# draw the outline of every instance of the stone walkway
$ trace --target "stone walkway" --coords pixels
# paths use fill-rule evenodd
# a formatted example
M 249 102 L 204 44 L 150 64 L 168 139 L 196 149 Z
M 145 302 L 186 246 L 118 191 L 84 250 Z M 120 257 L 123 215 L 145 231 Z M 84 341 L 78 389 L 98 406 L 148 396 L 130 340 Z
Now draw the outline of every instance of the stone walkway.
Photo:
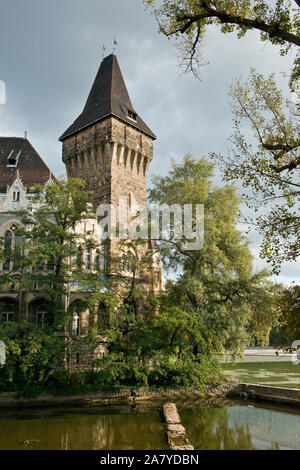
M 167 433 L 169 446 L 170 450 L 194 450 L 194 447 L 190 443 L 188 439 L 186 434 L 186 430 L 182 424 L 175 403 L 168 403 L 163 406 L 163 410 L 165 421 L 167 425 Z

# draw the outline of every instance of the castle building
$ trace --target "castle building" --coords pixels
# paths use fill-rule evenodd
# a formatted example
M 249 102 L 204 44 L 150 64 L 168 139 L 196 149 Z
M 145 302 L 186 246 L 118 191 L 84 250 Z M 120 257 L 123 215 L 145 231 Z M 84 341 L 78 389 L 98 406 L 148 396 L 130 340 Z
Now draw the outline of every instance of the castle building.
M 153 143 L 156 137 L 133 108 L 116 56 L 112 53 L 102 61 L 95 80 L 82 113 L 60 138 L 62 145 L 62 155 L 68 176 L 84 179 L 87 189 L 91 191 L 94 208 L 103 203 L 111 204 L 118 208 L 119 197 L 125 197 L 129 201 L 134 200 L 147 207 L 147 197 L 146 188 L 149 165 L 153 157 Z M 4 237 L 4 243 L 13 250 L 16 242 L 14 233 L 20 222 L 17 211 L 31 209 L 34 184 L 46 185 L 54 180 L 53 174 L 26 138 L 0 137 L 0 237 Z M 26 301 L 23 293 L 10 286 L 0 286 L 0 321 L 20 321 L 24 320 L 41 324 L 47 310 L 47 301 L 37 292 L 26 293 Z M 160 292 L 162 279 L 160 258 L 153 241 L 145 240 L 136 248 L 126 249 L 116 240 L 110 243 L 108 257 L 120 259 L 117 267 L 106 266 L 108 277 L 113 269 L 126 278 L 131 272 L 127 256 L 126 261 L 122 260 L 124 253 L 139 260 L 144 256 L 150 256 L 151 261 L 143 275 L 150 293 Z M 95 312 L 75 312 L 75 321 L 72 328 L 76 334 L 85 335 L 94 323 Z M 106 259 L 106 254 L 97 252 L 85 253 L 83 257 L 86 269 L 92 269 L 99 265 L 100 260 Z M 77 230 L 92 230 L 99 236 L 97 220 L 86 220 Z M 14 272 L 14 265 L 0 262 L 0 272 Z M 80 300 L 80 296 L 75 289 L 70 294 L 70 303 Z
M 50 170 L 34 148 L 26 138 L 10 137 L 0 137 L 0 237 L 4 239 L 4 245 L 13 251 L 16 244 L 16 230 L 21 223 L 20 216 L 16 214 L 21 210 L 30 211 L 32 206 L 32 197 L 34 194 L 34 187 L 36 184 L 43 185 L 49 184 L 53 181 L 54 177 Z M 45 299 L 41 297 L 35 292 L 30 294 L 25 301 L 23 294 L 12 286 L 8 286 L 0 285 L 0 320 L 5 321 L 20 321 L 25 320 L 39 323 L 44 318 L 46 310 Z M 0 271 L 5 273 L 14 272 L 15 268 L 13 261 L 4 263 L 0 263 Z

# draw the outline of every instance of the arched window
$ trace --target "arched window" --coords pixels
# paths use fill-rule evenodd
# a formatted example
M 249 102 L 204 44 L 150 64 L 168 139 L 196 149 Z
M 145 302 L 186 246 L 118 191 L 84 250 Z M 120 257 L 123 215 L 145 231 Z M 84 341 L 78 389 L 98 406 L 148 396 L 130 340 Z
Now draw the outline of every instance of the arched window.
M 38 306 L 36 312 L 36 324 L 40 326 L 43 328 L 45 323 L 47 312 L 48 312 L 47 305 L 43 304 L 42 304 Z
M 1 305 L 0 306 L 0 321 L 14 321 L 14 315 L 15 311 L 14 307 L 11 304 L 5 303 Z
M 4 239 L 4 259 L 5 261 L 3 263 L 3 271 L 9 271 L 10 269 L 11 254 L 12 246 L 12 233 L 11 231 L 7 231 L 5 234 Z

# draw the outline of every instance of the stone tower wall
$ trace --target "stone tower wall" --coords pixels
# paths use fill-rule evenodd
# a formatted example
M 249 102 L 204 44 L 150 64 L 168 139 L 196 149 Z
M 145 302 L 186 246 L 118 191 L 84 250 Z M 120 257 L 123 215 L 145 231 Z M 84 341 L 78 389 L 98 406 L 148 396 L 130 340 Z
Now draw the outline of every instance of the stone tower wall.
M 131 192 L 139 204 L 147 204 L 146 185 L 149 165 L 153 157 L 153 143 L 151 137 L 115 118 L 111 117 L 91 126 L 64 140 L 63 145 L 63 160 L 66 166 L 68 177 L 77 177 L 83 179 L 86 183 L 86 188 L 93 193 L 93 202 L 95 210 L 100 203 L 112 203 L 116 207 L 120 196 L 128 197 Z

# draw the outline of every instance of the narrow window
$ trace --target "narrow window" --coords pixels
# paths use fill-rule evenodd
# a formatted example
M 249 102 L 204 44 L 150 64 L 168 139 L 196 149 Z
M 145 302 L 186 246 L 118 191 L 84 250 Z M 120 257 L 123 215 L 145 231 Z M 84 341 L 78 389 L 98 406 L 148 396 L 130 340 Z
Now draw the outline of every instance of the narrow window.
M 86 250 L 86 258 L 85 265 L 86 269 L 88 269 L 89 270 L 91 266 L 91 250 L 92 249 L 88 248 Z
M 13 269 L 14 271 L 18 271 L 20 268 L 20 263 L 22 256 L 22 237 L 18 235 L 15 236 L 14 251 L 14 258 Z
M 9 231 L 8 230 L 5 234 L 4 241 L 4 256 L 3 271 L 9 271 L 10 269 L 11 252 L 12 246 L 12 233 Z
M 102 257 L 102 263 L 103 271 L 106 275 L 108 268 L 108 245 L 106 244 L 104 244 L 104 247 Z
M 75 336 L 79 336 L 80 332 L 80 318 L 78 314 L 76 312 L 73 317 L 72 328 L 72 334 Z
M 100 267 L 100 261 L 99 250 L 97 250 L 96 253 L 96 255 L 94 259 L 94 269 L 97 271 L 99 271 Z
M 76 264 L 78 269 L 81 269 L 82 267 L 82 260 L 83 252 L 81 247 L 79 247 L 77 251 L 76 260 Z

